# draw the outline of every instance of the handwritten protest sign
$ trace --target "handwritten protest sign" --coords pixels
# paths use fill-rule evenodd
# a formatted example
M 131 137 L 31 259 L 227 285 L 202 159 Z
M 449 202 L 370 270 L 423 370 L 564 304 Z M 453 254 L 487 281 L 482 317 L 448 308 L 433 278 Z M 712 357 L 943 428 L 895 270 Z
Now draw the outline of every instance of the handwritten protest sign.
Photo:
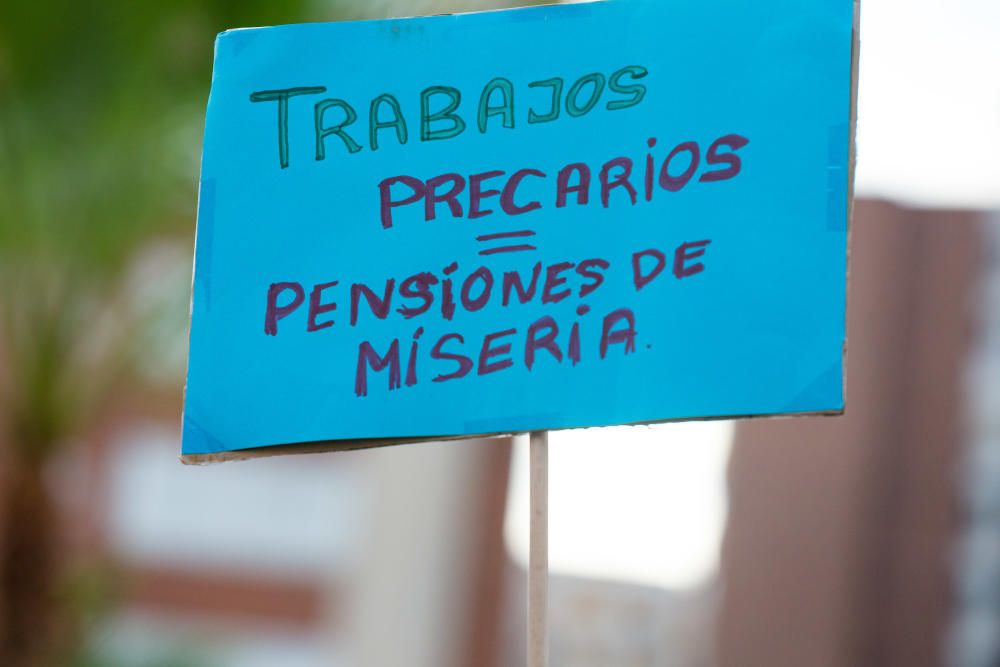
M 842 375 L 851 119 L 852 4 L 841 0 L 713 0 L 611 0 L 603 2 L 430 18 L 237 30 L 219 35 L 204 146 L 183 449 L 189 461 L 286 444 L 344 448 L 427 439 L 695 418 L 835 412 L 843 409 Z

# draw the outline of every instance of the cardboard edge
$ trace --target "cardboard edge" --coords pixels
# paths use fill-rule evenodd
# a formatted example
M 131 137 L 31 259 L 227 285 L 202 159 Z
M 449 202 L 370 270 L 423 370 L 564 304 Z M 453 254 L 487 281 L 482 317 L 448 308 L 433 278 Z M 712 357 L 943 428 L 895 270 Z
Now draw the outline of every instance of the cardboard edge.
M 184 465 L 201 466 L 222 463 L 247 461 L 287 455 L 303 455 L 327 453 L 339 453 L 417 444 L 442 443 L 477 440 L 492 441 L 526 435 L 527 432 L 514 432 L 440 436 L 423 436 L 359 440 L 332 441 L 279 445 L 207 454 L 187 454 L 179 458 Z M 734 420 L 751 421 L 786 419 L 809 417 L 835 417 L 844 415 L 844 408 L 821 411 L 764 415 L 729 415 L 709 417 L 695 417 L 645 422 L 637 422 L 611 426 L 578 427 L 548 430 L 557 431 L 589 430 L 599 428 L 614 428 L 620 426 L 638 427 L 701 421 L 730 421 Z
M 847 385 L 847 369 L 849 353 L 851 264 L 851 251 L 854 225 L 855 203 L 855 185 L 857 154 L 857 120 L 860 61 L 860 34 L 861 0 L 853 0 L 851 63 L 851 81 L 849 119 L 849 133 L 847 213 L 846 264 L 845 289 L 845 326 L 842 356 L 842 401 L 844 408 L 842 412 L 846 412 L 848 400 Z

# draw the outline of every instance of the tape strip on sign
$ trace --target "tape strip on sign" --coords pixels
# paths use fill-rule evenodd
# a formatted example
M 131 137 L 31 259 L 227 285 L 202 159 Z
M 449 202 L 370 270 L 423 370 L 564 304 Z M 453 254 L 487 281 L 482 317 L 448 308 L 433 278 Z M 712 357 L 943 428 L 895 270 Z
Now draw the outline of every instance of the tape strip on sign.
M 526 431 L 725 417 L 836 413 L 842 410 L 846 251 L 853 137 L 852 7 L 839 0 L 718 1 L 612 0 L 455 16 L 235 30 L 219 35 L 206 124 L 183 444 L 185 461 L 205 462 L 275 453 L 345 449 Z
M 847 231 L 849 202 L 844 192 L 844 183 L 850 180 L 849 168 L 851 137 L 851 132 L 849 124 L 844 124 L 830 127 L 828 140 L 829 162 L 827 173 L 827 217 L 829 229 L 839 232 Z

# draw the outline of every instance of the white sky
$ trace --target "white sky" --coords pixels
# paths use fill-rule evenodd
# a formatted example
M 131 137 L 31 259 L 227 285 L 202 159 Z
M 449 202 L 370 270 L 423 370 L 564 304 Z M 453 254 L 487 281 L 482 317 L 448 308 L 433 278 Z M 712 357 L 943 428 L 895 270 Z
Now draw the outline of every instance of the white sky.
M 1000 0 L 862 0 L 861 61 L 859 100 L 857 185 L 859 195 L 879 195 L 917 205 L 935 207 L 1000 208 Z
M 716 567 L 726 513 L 725 473 L 733 425 L 727 421 L 555 432 L 550 435 L 550 569 L 554 572 L 679 588 L 690 588 L 709 579 Z M 528 463 L 526 437 L 516 448 L 506 524 L 506 539 L 513 557 L 522 564 L 526 564 L 528 547 Z

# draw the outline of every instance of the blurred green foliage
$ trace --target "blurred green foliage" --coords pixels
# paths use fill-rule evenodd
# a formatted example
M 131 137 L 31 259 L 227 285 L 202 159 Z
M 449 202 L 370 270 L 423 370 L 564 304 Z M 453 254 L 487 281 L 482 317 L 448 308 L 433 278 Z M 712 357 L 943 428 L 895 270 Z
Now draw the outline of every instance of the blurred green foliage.
M 58 524 L 43 476 L 46 465 L 54 454 L 98 419 L 118 377 L 134 377 L 133 338 L 147 312 L 137 302 L 144 294 L 123 277 L 135 271 L 136 257 L 159 238 L 181 244 L 189 252 L 193 230 L 202 117 L 209 87 L 215 33 L 230 27 L 305 20 L 309 7 L 301 1 L 223 0 L 140 2 L 129 0 L 12 0 L 0 3 L 0 532 L 0 664 L 11 667 L 68 664 L 109 598 L 108 585 L 67 571 L 56 533 Z
M 160 242 L 179 247 L 186 266 L 193 238 L 203 116 L 210 85 L 214 36 L 227 28 L 343 18 L 374 18 L 387 13 L 402 15 L 526 4 L 501 0 L 481 2 L 241 0 L 0 0 L 0 549 L 0 664 L 10 667 L 69 663 L 97 613 L 107 605 L 109 585 L 90 575 L 66 572 L 56 536 L 58 524 L 44 479 L 44 467 L 60 449 L 98 421 L 114 387 L 132 387 L 143 359 L 163 353 L 150 343 L 164 337 L 141 332 L 143 321 L 159 321 L 146 306 L 155 290 L 135 288 L 138 281 L 154 285 L 178 272 L 143 255 Z M 181 320 L 188 315 L 175 298 L 169 306 Z M 182 334 L 170 340 L 182 350 Z
M 227 27 L 299 21 L 310 18 L 306 2 L 199 0 L 160 2 L 57 0 L 42 2 L 18 0 L 0 4 L 0 280 L 4 284 L 0 309 L 0 360 L 6 361 L 0 381 L 6 388 L 6 423 L 23 455 L 44 456 L 92 406 L 113 373 L 127 368 L 120 338 L 128 329 L 120 278 L 144 243 L 164 234 L 188 239 L 193 231 L 201 124 L 210 81 L 214 35 Z

